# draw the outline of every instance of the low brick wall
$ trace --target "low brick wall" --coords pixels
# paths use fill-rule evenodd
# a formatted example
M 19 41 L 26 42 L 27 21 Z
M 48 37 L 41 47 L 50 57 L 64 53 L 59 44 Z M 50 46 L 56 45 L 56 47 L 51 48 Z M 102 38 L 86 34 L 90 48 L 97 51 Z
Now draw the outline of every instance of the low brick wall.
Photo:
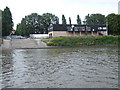
M 49 37 L 53 37 L 66 36 L 96 36 L 103 35 L 107 35 L 107 31 L 97 31 L 99 32 L 95 31 L 93 32 L 89 31 L 87 32 L 83 31 L 79 32 L 75 32 L 61 31 L 52 31 L 48 33 Z

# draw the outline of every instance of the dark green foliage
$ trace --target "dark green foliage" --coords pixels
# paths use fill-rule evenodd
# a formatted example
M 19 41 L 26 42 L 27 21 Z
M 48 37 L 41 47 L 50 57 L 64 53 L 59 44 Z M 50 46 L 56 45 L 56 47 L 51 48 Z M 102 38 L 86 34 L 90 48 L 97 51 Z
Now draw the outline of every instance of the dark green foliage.
M 3 12 L 2 10 L 2 36 L 5 36 L 10 35 L 11 31 L 13 30 L 13 26 L 12 15 L 10 10 L 7 6 L 4 10 Z
M 106 24 L 105 21 L 105 15 L 99 14 L 93 14 L 89 15 L 89 14 L 85 17 L 86 23 L 86 24 L 91 25 L 102 25 Z
M 89 36 L 86 36 L 82 37 L 55 37 L 49 42 L 47 42 L 47 45 L 52 46 L 84 46 L 99 45 L 114 44 L 118 44 L 118 38 L 120 38 L 120 36 L 101 36 L 97 37 Z
M 36 13 L 32 13 L 31 15 L 25 16 L 26 17 L 22 19 L 21 23 L 17 25 L 16 35 L 17 34 L 18 35 L 29 36 L 29 34 L 31 34 L 38 33 L 36 34 L 40 33 L 44 33 L 41 31 L 40 32 L 41 27 L 40 23 L 41 25 L 41 19 L 40 21 L 41 16 Z
M 33 13 L 27 16 L 24 16 L 26 17 L 22 19 L 21 23 L 17 25 L 16 35 L 17 34 L 18 35 L 29 36 L 31 34 L 47 34 L 48 32 L 48 28 L 50 24 L 59 24 L 59 18 L 56 16 L 50 13 L 45 13 L 42 15 L 38 15 L 37 13 Z
M 120 35 L 120 15 L 112 13 L 110 14 L 106 17 L 106 18 L 108 26 L 108 33 L 112 35 Z
M 21 24 L 20 22 L 17 26 L 17 29 L 16 34 L 20 35 L 29 36 L 29 34 L 37 33 L 38 35 L 38 33 L 42 34 L 46 33 L 47 35 L 48 31 L 48 28 L 50 24 L 59 24 L 59 18 L 56 16 L 50 13 L 44 13 L 43 15 L 39 15 L 36 13 L 32 13 L 34 14 L 29 15 L 22 19 Z M 120 15 L 114 14 L 109 14 L 105 19 L 105 16 L 101 14 L 93 14 L 89 15 L 89 14 L 85 17 L 85 21 L 83 21 L 84 24 L 95 25 L 103 25 L 108 24 L 108 33 L 112 35 L 119 35 L 120 33 Z M 10 28 L 8 33 L 8 31 L 5 31 L 8 29 L 5 29 L 6 27 L 4 23 L 5 23 L 5 18 L 3 18 L 4 22 L 2 23 L 4 24 L 3 27 L 3 29 L 4 27 L 3 32 L 4 30 L 3 35 L 6 33 L 8 35 L 10 34 L 11 30 Z M 67 23 L 64 15 L 62 15 L 62 24 L 66 24 Z M 81 24 L 81 20 L 78 14 L 77 16 L 77 24 L 81 25 L 79 24 Z M 69 24 L 71 24 L 71 19 L 69 16 Z M 3 14 L 4 16 L 4 13 Z
M 71 18 L 69 16 L 69 24 L 71 24 Z
M 50 13 L 44 13 L 42 16 L 42 17 L 43 31 L 45 32 L 42 32 L 47 34 L 48 32 L 48 28 L 50 25 L 51 24 L 59 24 L 59 18 L 56 16 Z
M 64 15 L 62 15 L 62 24 L 67 24 L 66 20 Z
M 115 16 L 117 17 L 117 27 L 116 25 L 117 29 L 117 33 L 116 31 L 117 34 L 115 35 L 120 35 L 120 15 Z
M 79 15 L 77 15 L 77 24 L 80 25 L 81 25 L 81 20 Z

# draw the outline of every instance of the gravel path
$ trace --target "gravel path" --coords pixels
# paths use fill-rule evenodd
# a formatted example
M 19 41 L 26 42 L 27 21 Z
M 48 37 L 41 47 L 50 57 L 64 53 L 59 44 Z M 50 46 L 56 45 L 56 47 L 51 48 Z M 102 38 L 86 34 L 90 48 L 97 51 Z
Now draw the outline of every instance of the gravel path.
M 5 49 L 3 48 L 8 49 L 16 49 L 17 47 L 17 49 L 21 48 L 25 49 L 23 48 L 48 48 L 48 47 L 45 43 L 40 40 L 42 39 L 14 39 L 10 40 L 4 40 L 3 43 L 2 48 Z

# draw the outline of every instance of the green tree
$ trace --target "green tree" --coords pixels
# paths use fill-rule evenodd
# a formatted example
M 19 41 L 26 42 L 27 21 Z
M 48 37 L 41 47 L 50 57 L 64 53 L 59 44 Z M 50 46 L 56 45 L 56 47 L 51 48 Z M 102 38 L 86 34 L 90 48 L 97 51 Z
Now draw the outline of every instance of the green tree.
M 89 15 L 89 13 L 85 18 L 85 20 L 86 24 L 95 25 L 104 25 L 105 23 L 105 15 L 99 14 L 93 14 Z
M 16 34 L 18 35 L 29 36 L 31 34 L 42 34 L 46 33 L 47 35 L 48 31 L 48 28 L 50 24 L 58 24 L 59 22 L 59 18 L 57 16 L 53 15 L 50 13 L 45 13 L 42 15 L 38 15 L 37 13 L 33 13 L 27 16 L 24 16 L 26 17 L 22 19 L 21 24 L 20 22 L 17 26 Z
M 16 33 L 16 35 L 29 36 L 31 28 L 30 30 L 28 26 L 27 26 L 25 18 L 23 18 L 21 22 L 22 23 L 17 24 L 17 27 L 15 35 Z
M 33 13 L 25 17 L 26 21 L 26 27 L 27 27 L 29 31 L 26 31 L 31 34 L 32 33 L 36 33 L 37 34 L 41 33 L 42 34 L 43 33 L 41 29 L 42 27 L 41 28 L 42 23 L 41 18 L 42 20 L 42 16 L 41 16 L 36 13 Z
M 106 21 L 108 22 L 106 22 L 108 25 L 108 33 L 112 35 L 119 35 L 120 33 L 120 15 L 112 13 L 106 16 Z
M 80 25 L 81 25 L 81 20 L 78 14 L 77 17 L 77 24 Z
M 62 24 L 66 24 L 66 20 L 64 15 L 62 15 Z
M 91 24 L 91 22 L 92 22 L 89 14 L 85 16 L 85 21 L 82 23 L 87 24 Z
M 41 33 L 42 35 L 43 32 L 41 28 L 43 27 L 41 27 L 42 21 L 41 20 L 41 16 L 36 13 L 33 13 L 27 16 L 24 16 L 26 17 L 21 20 L 21 23 L 18 24 L 17 27 L 16 34 L 18 35 L 29 36 L 31 34 L 36 34 L 34 33 L 39 34 Z
M 13 26 L 12 15 L 10 10 L 7 6 L 2 13 L 2 36 L 5 36 L 10 35 L 11 31 L 13 30 Z
M 117 33 L 116 31 L 117 35 L 120 35 L 120 14 L 117 14 Z
M 69 16 L 69 24 L 71 24 L 71 18 Z
M 48 28 L 50 25 L 51 24 L 59 24 L 59 18 L 51 13 L 44 13 L 42 16 L 42 17 L 43 31 L 45 32 L 42 32 L 47 34 L 48 32 Z

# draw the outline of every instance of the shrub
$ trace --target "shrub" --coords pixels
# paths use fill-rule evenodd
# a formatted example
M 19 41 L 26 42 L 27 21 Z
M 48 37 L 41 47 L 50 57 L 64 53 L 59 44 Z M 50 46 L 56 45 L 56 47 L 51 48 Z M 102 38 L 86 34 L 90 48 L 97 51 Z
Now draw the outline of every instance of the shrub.
M 97 45 L 112 44 L 118 44 L 118 38 L 120 38 L 120 36 L 96 36 L 98 37 L 92 36 L 85 36 L 81 37 L 56 37 L 52 38 L 52 40 L 48 42 L 47 43 L 48 46 L 82 46 L 85 45 L 83 46 L 87 45 L 85 46 L 93 45 Z

